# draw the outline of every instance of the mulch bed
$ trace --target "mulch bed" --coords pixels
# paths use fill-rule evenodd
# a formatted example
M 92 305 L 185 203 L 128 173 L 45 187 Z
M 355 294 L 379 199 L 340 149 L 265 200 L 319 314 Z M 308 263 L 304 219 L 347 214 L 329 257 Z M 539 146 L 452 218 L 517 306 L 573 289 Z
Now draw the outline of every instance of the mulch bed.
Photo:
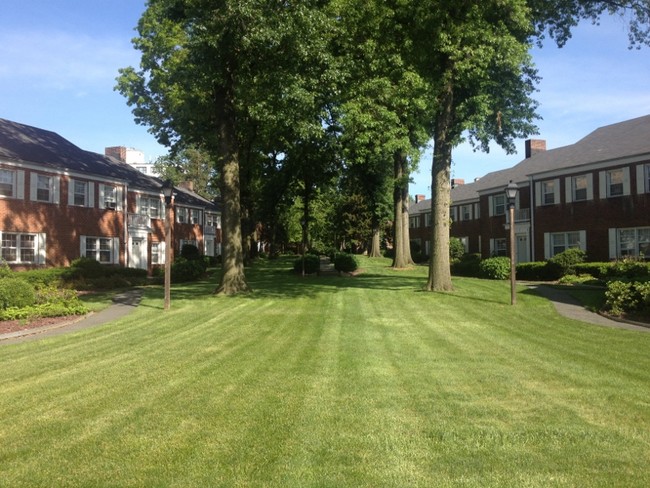
M 25 320 L 18 320 L 0 321 L 0 334 L 8 333 L 32 329 L 45 326 L 60 325 L 72 321 L 80 316 L 63 316 L 61 317 L 51 317 L 31 319 L 29 321 Z

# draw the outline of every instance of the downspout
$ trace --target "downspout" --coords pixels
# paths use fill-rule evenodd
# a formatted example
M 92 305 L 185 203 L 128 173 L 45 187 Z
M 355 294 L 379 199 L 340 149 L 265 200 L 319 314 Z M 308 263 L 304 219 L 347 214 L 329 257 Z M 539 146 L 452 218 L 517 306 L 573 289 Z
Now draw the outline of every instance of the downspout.
M 123 215 L 124 225 L 123 223 L 124 231 L 124 251 L 125 261 L 124 266 L 125 268 L 129 266 L 130 258 L 130 253 L 128 243 L 128 194 L 128 183 L 124 183 L 123 208 Z
M 530 235 L 531 257 L 531 261 L 536 261 L 535 236 L 535 225 L 534 220 L 535 212 L 535 208 L 534 204 L 535 200 L 534 190 L 535 192 L 533 177 L 529 175 L 529 184 L 530 192 L 529 190 L 530 208 Z

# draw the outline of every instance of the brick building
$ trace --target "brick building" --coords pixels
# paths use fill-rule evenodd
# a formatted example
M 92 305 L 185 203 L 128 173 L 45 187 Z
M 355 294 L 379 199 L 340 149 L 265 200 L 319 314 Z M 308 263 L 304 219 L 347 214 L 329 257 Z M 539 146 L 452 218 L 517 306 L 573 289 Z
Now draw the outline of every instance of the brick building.
M 151 270 L 156 266 L 164 264 L 165 254 L 164 229 L 165 207 L 160 180 L 146 175 L 119 159 L 82 150 L 56 133 L 6 120 L 0 118 L 0 238 L 2 259 L 14 268 L 29 268 L 37 266 L 66 266 L 80 256 L 92 257 L 103 263 Z M 194 244 L 208 256 L 220 255 L 220 211 L 218 206 L 196 194 L 187 187 L 175 187 L 174 192 L 172 239 L 175 254 L 186 244 Z
M 579 247 L 586 251 L 589 261 L 604 261 L 628 256 L 646 258 L 650 253 L 650 115 L 596 129 L 573 145 L 547 150 L 544 140 L 526 140 L 525 159 L 513 167 L 490 173 L 472 183 L 451 185 L 451 235 L 462 240 L 468 253 L 479 253 L 484 257 L 508 254 L 509 219 L 504 189 L 511 180 L 520 187 L 515 207 L 516 256 L 518 262 L 541 261 L 572 247 Z M 422 200 L 410 207 L 411 239 L 419 243 L 425 253 L 430 254 L 431 200 Z

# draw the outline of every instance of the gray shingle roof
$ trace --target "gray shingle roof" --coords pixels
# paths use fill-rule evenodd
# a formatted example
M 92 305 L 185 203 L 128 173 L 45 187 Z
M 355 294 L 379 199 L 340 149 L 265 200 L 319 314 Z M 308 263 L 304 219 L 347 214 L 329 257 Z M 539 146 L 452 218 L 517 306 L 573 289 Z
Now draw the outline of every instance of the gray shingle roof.
M 32 163 L 58 170 L 70 171 L 85 174 L 89 176 L 113 180 L 120 180 L 126 182 L 134 189 L 156 192 L 160 190 L 162 183 L 160 179 L 148 176 L 129 165 L 114 158 L 83 150 L 54 132 L 26 125 L 0 118 L 0 158 L 23 163 Z M 194 193 L 184 189 L 176 188 L 176 201 L 179 203 L 210 208 L 210 210 L 219 210 L 215 204 Z

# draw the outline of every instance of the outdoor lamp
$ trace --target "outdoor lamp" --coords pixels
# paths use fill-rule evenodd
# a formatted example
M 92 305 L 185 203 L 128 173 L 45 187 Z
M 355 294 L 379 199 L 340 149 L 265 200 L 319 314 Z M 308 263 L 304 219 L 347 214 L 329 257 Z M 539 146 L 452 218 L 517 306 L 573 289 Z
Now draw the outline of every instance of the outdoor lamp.
M 515 305 L 516 301 L 515 285 L 516 275 L 515 252 L 515 220 L 514 216 L 515 204 L 518 191 L 518 185 L 511 180 L 505 189 L 505 192 L 509 209 L 510 231 L 510 263 L 511 267 L 510 271 L 511 291 L 511 305 Z

